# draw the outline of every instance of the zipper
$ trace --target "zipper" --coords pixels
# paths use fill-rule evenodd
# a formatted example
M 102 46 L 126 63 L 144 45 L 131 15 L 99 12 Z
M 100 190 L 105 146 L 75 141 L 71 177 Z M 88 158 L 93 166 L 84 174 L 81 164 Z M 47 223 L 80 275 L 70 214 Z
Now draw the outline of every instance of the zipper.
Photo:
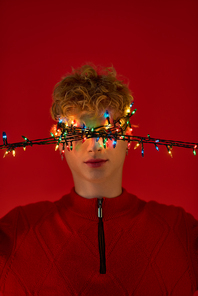
M 98 241 L 99 245 L 100 261 L 100 274 L 106 274 L 106 266 L 105 249 L 105 244 L 104 233 L 102 217 L 102 205 L 103 199 L 98 199 L 98 216 L 99 220 L 98 225 Z

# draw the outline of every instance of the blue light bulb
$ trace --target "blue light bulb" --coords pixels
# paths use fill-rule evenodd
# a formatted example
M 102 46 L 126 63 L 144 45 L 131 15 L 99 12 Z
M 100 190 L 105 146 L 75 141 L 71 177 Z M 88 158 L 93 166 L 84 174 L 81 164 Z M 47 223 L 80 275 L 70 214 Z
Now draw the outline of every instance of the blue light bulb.
M 7 139 L 7 136 L 5 132 L 3 132 L 3 139 Z
M 113 143 L 113 148 L 115 148 L 117 143 L 118 142 L 114 140 Z
M 104 117 L 107 118 L 109 117 L 109 113 L 107 109 L 104 114 Z
M 143 146 L 141 151 L 142 157 L 144 157 L 144 150 Z
M 5 132 L 4 131 L 2 135 L 3 139 L 3 145 L 7 145 L 7 136 Z

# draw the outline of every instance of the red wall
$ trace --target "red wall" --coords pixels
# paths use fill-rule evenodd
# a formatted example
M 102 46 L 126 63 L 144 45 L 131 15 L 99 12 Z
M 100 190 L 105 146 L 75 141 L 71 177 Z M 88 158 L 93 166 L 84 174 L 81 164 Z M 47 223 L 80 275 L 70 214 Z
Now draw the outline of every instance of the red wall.
M 6 131 L 9 142 L 22 141 L 21 134 L 31 139 L 49 137 L 49 130 L 53 122 L 50 117 L 51 94 L 54 86 L 64 74 L 71 70 L 71 66 L 77 67 L 89 61 L 106 66 L 113 65 L 120 74 L 128 77 L 135 101 L 134 108 L 138 109 L 133 119 L 134 124 L 140 124 L 134 134 L 145 136 L 150 133 L 151 137 L 187 141 L 198 142 L 198 123 L 197 119 L 198 107 L 198 38 L 198 4 L 197 0 L 160 1 L 156 0 L 122 1 L 68 1 L 62 0 L 48 1 L 2 0 L 0 4 L 1 42 L 1 72 L 0 87 L 1 91 L 0 132 Z M 140 149 L 131 150 L 124 165 L 123 186 L 143 200 L 155 200 L 161 203 L 179 205 L 198 218 L 198 155 L 194 156 L 190 149 L 173 148 L 173 159 L 168 154 L 165 147 L 161 147 L 158 153 L 153 146 L 146 144 L 145 149 L 145 158 L 141 157 Z M 16 149 L 16 157 L 8 156 L 3 158 L 4 150 L 0 150 L 0 199 L 0 217 L 16 206 L 43 200 L 56 200 L 69 191 L 73 185 L 71 174 L 65 161 L 61 161 L 59 153 L 54 151 L 54 145 L 35 147 L 29 147 L 25 153 L 21 148 Z

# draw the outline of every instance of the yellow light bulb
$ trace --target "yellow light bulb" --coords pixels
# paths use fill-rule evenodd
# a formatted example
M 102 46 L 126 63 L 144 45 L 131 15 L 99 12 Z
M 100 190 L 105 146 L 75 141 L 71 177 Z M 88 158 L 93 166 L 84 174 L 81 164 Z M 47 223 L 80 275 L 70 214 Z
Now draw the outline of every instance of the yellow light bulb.
M 23 147 L 23 150 L 26 151 L 26 147 Z
M 14 158 L 16 154 L 15 151 L 15 150 L 12 150 L 12 154 Z
M 59 147 L 59 145 L 56 145 L 55 147 L 55 151 L 57 151 Z
M 139 147 L 140 143 L 138 142 L 134 148 L 135 149 Z
M 3 157 L 4 159 L 5 157 L 5 156 L 10 152 L 6 151 Z
M 172 157 L 172 153 L 171 149 L 172 149 L 169 145 L 168 148 L 168 152 L 172 159 L 173 155 Z

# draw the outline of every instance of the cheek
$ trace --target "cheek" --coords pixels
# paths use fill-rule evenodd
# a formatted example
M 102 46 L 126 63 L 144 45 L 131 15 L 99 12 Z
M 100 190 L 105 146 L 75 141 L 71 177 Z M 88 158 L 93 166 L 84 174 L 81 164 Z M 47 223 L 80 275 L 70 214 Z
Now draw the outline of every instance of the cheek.
M 69 151 L 65 145 L 65 155 L 68 155 L 68 153 L 78 152 L 81 148 L 82 146 L 82 141 L 74 141 L 72 144 L 72 150 Z M 69 146 L 70 148 L 70 144 L 69 142 Z
M 82 145 L 82 142 L 80 141 L 75 141 L 77 142 L 73 143 L 73 149 L 76 153 L 77 152 L 81 149 Z
M 127 141 L 119 140 L 117 142 L 117 147 L 118 145 L 119 149 L 124 151 L 124 153 L 127 147 Z
M 73 151 L 69 151 L 65 152 L 65 157 L 67 164 L 69 167 L 71 171 L 75 170 L 77 166 L 78 162 L 77 163 L 77 159 Z
M 70 167 L 72 167 L 76 166 L 77 163 L 81 160 L 84 153 L 83 152 L 84 150 L 82 149 L 83 145 L 81 142 L 79 143 L 76 141 L 73 145 L 72 150 L 68 151 L 66 147 L 65 152 L 65 157 L 67 162 Z
M 117 141 L 117 144 L 115 148 L 111 148 L 113 157 L 115 158 L 113 159 L 117 159 L 115 160 L 119 162 L 121 161 L 122 163 L 123 159 L 124 157 L 125 159 L 126 151 L 127 143 L 123 141 Z

